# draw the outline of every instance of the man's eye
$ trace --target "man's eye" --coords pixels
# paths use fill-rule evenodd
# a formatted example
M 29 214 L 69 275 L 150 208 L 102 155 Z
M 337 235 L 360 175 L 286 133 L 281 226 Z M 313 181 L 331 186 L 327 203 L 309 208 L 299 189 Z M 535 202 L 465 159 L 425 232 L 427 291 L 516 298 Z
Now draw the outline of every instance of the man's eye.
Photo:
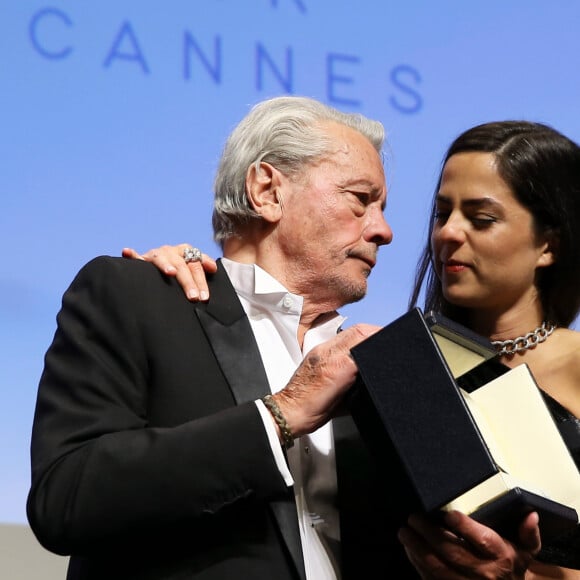
M 370 196 L 368 194 L 354 191 L 349 192 L 358 200 L 361 204 L 366 205 L 369 203 Z

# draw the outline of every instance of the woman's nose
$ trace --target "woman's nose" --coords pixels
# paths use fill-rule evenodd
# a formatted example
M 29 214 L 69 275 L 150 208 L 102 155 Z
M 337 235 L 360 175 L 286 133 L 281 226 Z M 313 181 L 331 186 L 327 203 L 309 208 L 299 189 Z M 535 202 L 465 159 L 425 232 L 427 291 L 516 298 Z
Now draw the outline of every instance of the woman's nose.
M 460 216 L 456 215 L 452 213 L 443 221 L 437 223 L 434 228 L 433 235 L 442 241 L 463 241 L 465 238 L 465 228 L 464 219 Z

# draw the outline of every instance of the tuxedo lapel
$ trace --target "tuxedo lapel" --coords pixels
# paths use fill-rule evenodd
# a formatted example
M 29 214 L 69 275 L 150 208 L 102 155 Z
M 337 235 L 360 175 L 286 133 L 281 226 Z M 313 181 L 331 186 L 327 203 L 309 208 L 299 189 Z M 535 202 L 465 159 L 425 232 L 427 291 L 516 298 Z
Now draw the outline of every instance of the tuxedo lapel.
M 248 319 L 229 279 L 218 259 L 218 271 L 208 281 L 211 299 L 205 308 L 196 307 L 196 313 L 210 343 L 224 375 L 230 386 L 237 405 L 259 399 L 270 392 L 268 381 L 256 341 Z M 304 565 L 295 503 L 289 489 L 288 500 L 270 502 L 271 508 L 301 579 L 305 579 Z
M 270 392 L 267 378 L 258 348 L 248 319 L 229 279 L 219 260 L 218 262 L 218 272 L 208 280 L 211 298 L 210 302 L 196 309 L 197 316 L 206 334 L 222 370 L 231 388 L 237 405 L 261 398 Z
M 232 390 L 237 405 L 258 399 L 270 392 L 267 379 L 260 355 L 248 320 L 245 316 L 230 324 L 226 325 L 214 318 L 208 312 L 197 309 L 197 313 L 221 368 Z

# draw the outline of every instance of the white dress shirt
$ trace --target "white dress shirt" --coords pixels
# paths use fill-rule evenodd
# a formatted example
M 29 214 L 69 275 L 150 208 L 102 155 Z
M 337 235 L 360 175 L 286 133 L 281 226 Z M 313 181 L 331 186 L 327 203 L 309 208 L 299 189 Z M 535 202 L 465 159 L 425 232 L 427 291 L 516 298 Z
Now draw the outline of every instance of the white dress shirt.
M 277 464 L 288 485 L 293 485 L 297 508 L 307 580 L 336 580 L 340 578 L 338 563 L 339 522 L 336 504 L 337 487 L 332 426 L 328 423 L 313 433 L 295 440 L 295 445 L 287 451 L 288 466 L 285 459 L 271 416 L 261 401 L 257 401 Z M 306 332 L 301 350 L 297 338 L 303 298 L 290 292 L 265 271 L 253 264 L 242 264 L 223 258 L 222 262 L 240 299 L 249 320 L 257 342 L 272 394 L 284 388 L 307 353 L 315 346 L 335 336 L 345 318 L 338 314 Z

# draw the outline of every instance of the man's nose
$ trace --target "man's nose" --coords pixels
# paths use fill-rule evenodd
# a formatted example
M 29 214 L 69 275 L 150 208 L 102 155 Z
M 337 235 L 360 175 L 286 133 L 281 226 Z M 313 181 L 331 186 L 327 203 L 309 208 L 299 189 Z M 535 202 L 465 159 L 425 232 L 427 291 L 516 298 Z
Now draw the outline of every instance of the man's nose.
M 379 246 L 391 243 L 393 236 L 392 229 L 386 220 L 382 209 L 377 209 L 373 214 L 372 218 L 365 232 L 365 238 Z

